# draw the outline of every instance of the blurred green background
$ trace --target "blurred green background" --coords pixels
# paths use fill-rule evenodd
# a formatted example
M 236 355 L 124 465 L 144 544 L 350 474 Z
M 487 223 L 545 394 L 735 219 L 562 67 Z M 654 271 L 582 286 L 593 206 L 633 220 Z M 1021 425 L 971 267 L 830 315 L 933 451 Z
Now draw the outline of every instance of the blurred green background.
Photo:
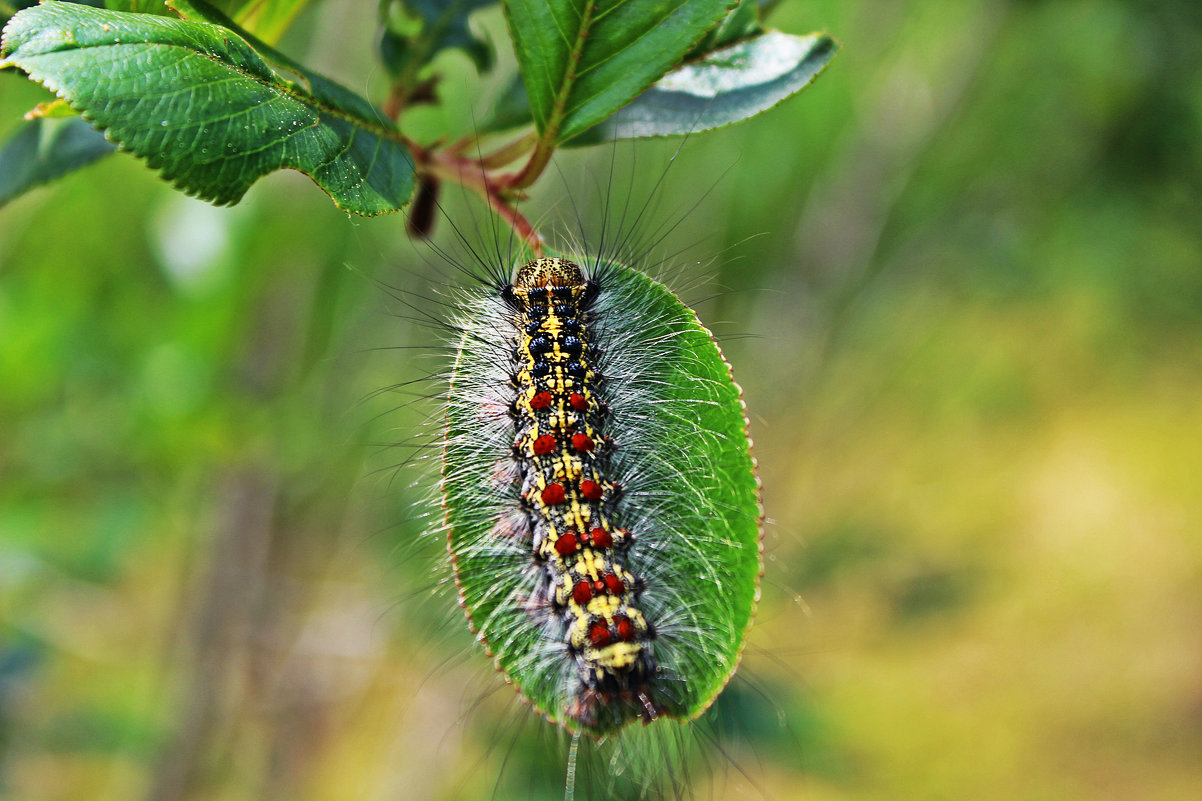
M 691 137 L 658 191 L 652 188 L 678 143 L 624 145 L 562 155 L 529 206 L 534 216 L 562 212 L 565 183 L 590 215 L 599 194 L 655 198 L 648 227 L 698 203 L 659 251 L 684 250 L 676 282 L 719 336 L 747 395 L 769 517 L 764 598 L 739 677 L 722 701 L 730 743 L 693 782 L 697 797 L 794 799 L 1171 800 L 1202 797 L 1202 6 L 1192 0 L 786 1 L 770 22 L 792 33 L 827 28 L 845 50 L 805 95 L 732 129 Z M 429 384 L 403 385 L 440 369 L 427 348 L 436 338 L 387 287 L 434 295 L 448 279 L 429 249 L 406 241 L 402 217 L 347 220 L 302 176 L 278 173 L 258 184 L 239 207 L 218 210 L 178 196 L 133 158 L 118 155 L 0 210 L 0 798 L 35 801 L 555 798 L 563 789 L 559 746 L 493 673 L 450 601 L 422 602 L 438 585 L 421 541 L 423 468 L 405 464 L 427 414 Z M 377 94 L 385 78 L 370 60 L 375 5 L 334 0 L 311 7 L 284 46 L 358 90 Z M 490 104 L 463 55 L 443 59 L 445 111 L 424 111 L 411 124 L 464 133 Z M 45 94 L 16 75 L 0 74 L 0 135 Z M 448 198 L 459 223 L 472 226 L 462 203 Z

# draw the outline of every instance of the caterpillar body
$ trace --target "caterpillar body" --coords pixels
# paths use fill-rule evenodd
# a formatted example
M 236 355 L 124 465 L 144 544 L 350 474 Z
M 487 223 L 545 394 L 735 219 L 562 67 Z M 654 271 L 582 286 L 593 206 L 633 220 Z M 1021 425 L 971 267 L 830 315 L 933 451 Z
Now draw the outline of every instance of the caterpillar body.
M 534 258 L 474 289 L 464 290 L 454 327 L 461 332 L 447 396 L 441 488 L 448 538 L 461 603 L 474 630 L 508 680 L 538 712 L 573 732 L 603 737 L 636 720 L 691 719 L 706 709 L 735 671 L 759 593 L 762 512 L 741 393 L 711 335 L 669 289 L 636 270 L 601 258 Z

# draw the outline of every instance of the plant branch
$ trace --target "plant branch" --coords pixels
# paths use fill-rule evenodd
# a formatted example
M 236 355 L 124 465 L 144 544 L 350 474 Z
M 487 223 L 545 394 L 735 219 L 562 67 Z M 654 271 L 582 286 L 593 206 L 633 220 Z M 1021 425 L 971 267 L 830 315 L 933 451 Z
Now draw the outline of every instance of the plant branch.
M 502 180 L 503 185 L 507 191 L 521 190 L 530 186 L 537 180 L 548 164 L 554 151 L 554 145 L 549 144 L 549 139 L 545 136 L 539 139 L 531 156 L 521 171 Z
M 544 242 L 541 236 L 527 218 L 511 202 L 524 196 L 505 181 L 492 178 L 488 172 L 490 162 L 505 156 L 507 151 L 515 148 L 516 143 L 489 156 L 475 159 L 459 155 L 457 146 L 440 150 L 426 149 L 411 141 L 408 146 L 413 154 L 417 171 L 435 180 L 445 180 L 459 184 L 481 196 L 493 213 L 497 214 L 538 257 L 542 257 Z M 509 157 L 504 163 L 513 160 Z
M 532 132 L 498 149 L 487 155 L 480 157 L 479 162 L 485 169 L 494 169 L 507 165 L 519 158 L 525 153 L 531 150 L 537 143 L 537 136 Z

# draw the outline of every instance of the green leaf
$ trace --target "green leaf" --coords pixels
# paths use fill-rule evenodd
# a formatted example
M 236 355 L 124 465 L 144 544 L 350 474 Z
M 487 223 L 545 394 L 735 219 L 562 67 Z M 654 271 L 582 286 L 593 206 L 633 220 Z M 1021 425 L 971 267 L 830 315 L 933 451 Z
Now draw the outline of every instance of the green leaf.
M 680 67 L 668 73 L 634 101 L 598 125 L 564 144 L 568 147 L 588 146 L 618 139 L 679 135 L 708 130 L 737 122 L 768 109 L 806 87 L 836 55 L 839 45 L 823 33 L 798 37 L 769 30 L 749 40 L 714 51 L 698 61 Z M 495 102 L 492 113 L 481 123 L 481 130 L 492 133 L 516 128 L 532 122 L 526 91 L 519 79 L 508 85 Z
M 823 34 L 796 36 L 768 30 L 759 36 L 709 53 L 700 61 L 684 65 L 668 74 L 632 102 L 572 144 L 579 145 L 614 139 L 680 135 L 713 129 L 744 120 L 770 108 L 809 85 L 838 52 L 837 42 Z
M 208 23 L 233 32 L 251 46 L 259 56 L 269 63 L 280 79 L 304 92 L 323 104 L 347 111 L 367 121 L 388 124 L 380 113 L 369 101 L 331 80 L 310 70 L 243 29 L 223 13 L 203 0 L 167 0 L 169 6 L 185 19 Z M 289 80 L 288 74 L 292 75 L 296 80 Z M 387 135 L 395 135 L 389 130 Z
M 631 101 L 675 65 L 701 40 L 705 33 L 720 22 L 734 3 L 726 0 L 505 0 L 506 17 L 536 126 L 544 139 L 555 144 L 583 132 Z
M 214 0 L 212 7 L 223 16 L 233 20 L 245 31 L 252 32 L 261 39 L 270 42 L 276 42 L 296 16 L 312 0 Z M 176 4 L 167 0 L 108 0 L 94 4 L 118 11 L 155 14 L 162 16 L 173 16 L 172 9 Z
M 257 178 L 279 169 L 295 169 L 310 176 L 341 209 L 366 216 L 398 210 L 413 194 L 413 166 L 406 145 L 366 101 L 325 78 L 303 71 L 284 58 L 275 58 L 276 70 L 235 31 L 209 23 L 107 11 L 49 0 L 17 14 L 4 29 L 1 66 L 16 66 L 65 99 L 124 148 L 140 156 L 182 190 L 218 204 L 236 203 Z
M 237 10 L 230 9 L 227 13 L 234 17 L 241 26 L 268 42 L 277 42 L 299 13 L 308 5 L 311 0 L 246 0 L 236 4 Z
M 647 688 L 673 718 L 690 719 L 703 712 L 735 671 L 758 594 L 761 509 L 741 392 L 712 336 L 670 290 L 636 270 L 619 265 L 594 265 L 599 291 L 588 313 L 585 335 L 595 367 L 612 370 L 595 387 L 607 410 L 601 426 L 617 447 L 605 461 L 606 478 L 624 485 L 623 495 L 608 511 L 616 528 L 629 527 L 634 542 L 624 553 L 624 566 L 647 583 L 636 604 L 659 633 L 651 646 L 659 677 Z M 515 397 L 508 366 L 499 365 L 497 353 L 508 353 L 520 336 L 512 315 L 491 286 L 484 296 L 466 298 L 459 321 L 463 332 L 448 393 L 442 480 L 450 547 L 462 603 L 475 633 L 529 703 L 553 721 L 597 735 L 610 733 L 644 714 L 641 705 L 608 701 L 592 727 L 573 719 L 572 657 L 555 626 L 539 617 L 538 592 L 522 496 L 528 489 L 519 473 L 510 471 L 516 423 L 506 412 Z
M 172 17 L 173 13 L 164 0 L 103 0 L 105 1 L 88 4 L 114 11 L 151 14 Z
M 5 23 L 20 10 L 38 5 L 39 0 L 0 0 L 0 23 Z M 70 2 L 74 2 L 95 7 L 102 8 L 106 6 L 106 0 L 66 0 Z M 145 2 L 157 2 L 162 6 L 163 0 L 141 0 Z M 131 0 L 136 2 L 139 0 Z
M 66 101 L 59 98 L 38 103 L 32 111 L 25 113 L 25 119 L 29 120 L 37 118 L 55 119 L 78 118 L 78 114 Z
M 32 189 L 92 163 L 114 151 L 114 146 L 107 141 L 102 134 L 77 117 L 65 120 L 36 118 L 21 126 L 0 151 L 0 206 Z
M 394 77 L 408 75 L 415 80 L 418 71 L 444 49 L 460 49 L 470 57 L 478 71 L 484 72 L 492 66 L 494 52 L 488 43 L 476 37 L 468 26 L 468 17 L 475 11 L 495 4 L 498 0 L 395 0 L 402 16 L 402 23 L 395 26 L 387 24 L 382 35 L 380 48 L 383 61 Z
M 739 4 L 714 28 L 709 32 L 686 58 L 687 61 L 699 58 L 711 51 L 761 32 L 759 16 L 759 8 L 756 0 L 740 0 Z

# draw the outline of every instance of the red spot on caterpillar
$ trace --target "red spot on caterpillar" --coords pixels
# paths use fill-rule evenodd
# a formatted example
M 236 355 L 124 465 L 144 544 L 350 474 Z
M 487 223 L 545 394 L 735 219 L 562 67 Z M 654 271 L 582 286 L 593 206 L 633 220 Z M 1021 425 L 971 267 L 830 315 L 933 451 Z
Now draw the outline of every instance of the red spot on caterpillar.
M 610 594 L 619 595 L 625 592 L 625 586 L 621 579 L 616 574 L 607 574 L 604 579 L 604 583 Z
M 600 648 L 609 644 L 611 640 L 611 636 L 607 626 L 602 622 L 597 622 L 590 627 L 588 633 L 588 638 L 590 643 L 593 647 Z
M 629 619 L 625 618 L 619 618 L 616 624 L 618 635 L 622 640 L 627 641 L 632 640 L 635 635 L 635 630 L 633 625 Z
M 554 547 L 557 553 L 562 556 L 566 556 L 576 551 L 578 546 L 578 540 L 574 533 L 569 531 L 560 536 L 555 542 Z M 551 485 L 555 487 L 560 485 Z
M 593 440 L 583 433 L 577 433 L 572 436 L 571 444 L 576 451 L 586 452 L 593 450 L 594 446 Z
M 594 591 L 600 594 L 605 592 L 605 583 L 600 579 L 593 582 L 593 587 Z
M 553 401 L 553 397 L 551 393 L 546 391 L 540 391 L 533 396 L 530 402 L 531 409 L 544 409 L 550 406 Z
M 582 395 L 578 393 L 572 393 L 569 397 L 569 404 L 575 409 L 581 411 L 587 410 L 589 404 L 586 398 Z
M 587 581 L 581 581 L 576 583 L 573 592 L 572 599 L 578 604 L 582 605 L 588 602 L 592 597 L 592 591 Z
M 556 441 L 552 435 L 544 434 L 535 439 L 532 447 L 535 455 L 545 455 L 550 453 L 555 449 Z
M 602 498 L 603 491 L 601 485 L 594 481 L 586 478 L 580 485 L 580 489 L 583 496 L 589 500 L 596 501 Z
M 601 549 L 612 547 L 613 543 L 612 535 L 603 528 L 597 527 L 590 532 L 590 536 L 594 547 Z
M 562 484 L 556 483 L 551 483 L 544 488 L 541 493 L 541 499 L 544 504 L 549 505 L 556 505 L 562 503 L 566 497 L 566 493 Z

